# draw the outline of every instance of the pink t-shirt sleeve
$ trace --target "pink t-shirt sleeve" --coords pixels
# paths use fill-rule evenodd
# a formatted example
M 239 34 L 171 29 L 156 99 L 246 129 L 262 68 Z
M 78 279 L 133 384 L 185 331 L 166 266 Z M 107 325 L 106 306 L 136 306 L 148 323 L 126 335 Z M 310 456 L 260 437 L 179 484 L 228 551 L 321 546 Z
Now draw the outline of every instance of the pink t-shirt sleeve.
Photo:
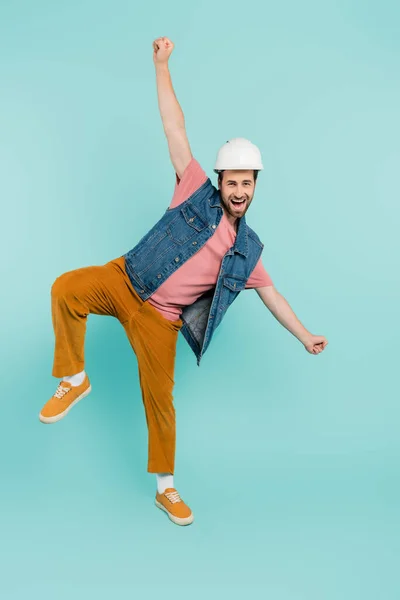
M 270 277 L 263 266 L 261 256 L 250 276 L 246 284 L 245 289 L 250 289 L 264 287 L 273 285 L 272 279 Z
M 204 184 L 208 176 L 194 157 L 192 157 L 183 174 L 181 180 L 175 172 L 176 178 L 175 187 L 173 197 L 171 202 L 169 208 L 174 208 L 188 199 L 200 186 Z

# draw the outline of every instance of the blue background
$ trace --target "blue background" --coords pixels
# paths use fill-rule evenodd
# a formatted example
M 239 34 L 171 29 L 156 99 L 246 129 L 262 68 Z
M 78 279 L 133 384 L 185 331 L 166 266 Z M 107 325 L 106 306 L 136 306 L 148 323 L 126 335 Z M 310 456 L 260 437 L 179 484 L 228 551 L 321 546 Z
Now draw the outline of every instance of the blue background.
M 153 2 L 147 5 L 125 1 L 16 2 L 0 4 L 0 53 L 1 333 L 1 594 L 5 599 L 130 598 L 137 592 L 144 598 L 243 598 L 243 594 L 278 600 L 398 599 L 399 515 L 398 357 L 399 321 L 398 235 L 400 151 L 399 4 L 393 1 L 215 2 Z M 132 248 L 162 214 L 171 200 L 175 178 L 158 110 L 152 50 L 153 39 L 166 35 L 176 44 L 169 64 L 175 91 L 184 112 L 192 152 L 216 185 L 213 168 L 218 148 L 230 137 L 246 137 L 261 148 L 264 166 L 247 219 L 265 243 L 264 263 L 274 282 L 308 330 L 327 337 L 329 345 L 321 355 L 313 356 L 271 315 L 253 290 L 240 295 L 218 330 L 200 368 L 182 336 L 178 343 L 175 395 L 178 428 L 175 485 L 196 515 L 192 527 L 179 528 L 154 506 L 155 478 L 146 472 L 147 434 L 135 359 L 121 325 L 114 319 L 90 315 L 86 343 L 86 366 L 94 391 L 62 421 L 52 426 L 41 425 L 37 414 L 59 383 L 51 374 L 54 341 L 50 315 L 50 286 L 58 275 L 73 268 L 108 262 Z

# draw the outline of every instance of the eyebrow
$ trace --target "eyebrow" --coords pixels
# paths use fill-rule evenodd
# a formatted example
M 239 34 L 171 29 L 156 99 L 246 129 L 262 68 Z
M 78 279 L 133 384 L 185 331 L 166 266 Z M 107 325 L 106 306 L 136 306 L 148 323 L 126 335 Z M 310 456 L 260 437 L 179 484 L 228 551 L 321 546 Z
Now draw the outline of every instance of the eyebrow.
M 229 179 L 225 182 L 229 183 L 232 182 L 236 183 L 236 180 L 233 180 Z M 251 184 L 252 180 L 248 179 L 246 180 L 242 180 L 244 181 L 241 183 L 250 182 Z

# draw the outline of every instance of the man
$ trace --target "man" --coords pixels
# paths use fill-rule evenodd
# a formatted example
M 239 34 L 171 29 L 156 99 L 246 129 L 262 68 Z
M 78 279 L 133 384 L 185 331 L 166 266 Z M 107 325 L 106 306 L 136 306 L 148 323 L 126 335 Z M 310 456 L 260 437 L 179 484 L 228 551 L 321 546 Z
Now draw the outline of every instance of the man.
M 91 392 L 90 380 L 84 370 L 84 341 L 88 313 L 118 317 L 125 330 L 138 361 L 139 377 L 148 429 L 148 471 L 157 474 L 156 505 L 167 513 L 171 520 L 178 525 L 186 525 L 194 521 L 192 511 L 182 500 L 173 483 L 175 452 L 175 411 L 173 403 L 174 369 L 177 337 L 180 330 L 197 358 L 198 366 L 226 311 L 243 289 L 256 289 L 261 299 L 279 321 L 301 341 L 309 353 L 318 354 L 328 343 L 324 337 L 313 335 L 303 327 L 284 298 L 276 290 L 261 261 L 263 245 L 257 235 L 246 223 L 245 215 L 253 199 L 258 171 L 263 169 L 259 149 L 244 138 L 231 139 L 219 150 L 214 171 L 218 173 L 218 191 L 192 155 L 186 135 L 184 117 L 173 90 L 168 67 L 168 61 L 174 46 L 166 37 L 153 41 L 153 57 L 156 73 L 159 107 L 173 165 L 176 172 L 176 184 L 172 202 L 162 217 L 131 251 L 103 265 L 82 268 L 65 273 L 56 279 L 51 288 L 52 316 L 55 335 L 55 352 L 52 375 L 62 379 L 56 392 L 41 410 L 39 417 L 43 423 L 53 423 L 63 418 L 75 404 Z

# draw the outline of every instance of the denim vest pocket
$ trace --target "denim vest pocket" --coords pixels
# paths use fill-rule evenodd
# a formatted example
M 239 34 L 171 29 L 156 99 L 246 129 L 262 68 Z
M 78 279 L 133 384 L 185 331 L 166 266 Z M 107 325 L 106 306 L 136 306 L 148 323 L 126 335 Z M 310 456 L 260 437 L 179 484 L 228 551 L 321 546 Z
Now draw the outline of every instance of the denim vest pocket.
M 167 227 L 167 231 L 172 240 L 179 245 L 183 245 L 194 236 L 207 227 L 207 224 L 198 211 L 189 203 L 181 207 L 181 213 L 178 218 L 174 218 Z
M 237 296 L 239 292 L 245 289 L 246 279 L 236 276 L 231 275 L 227 275 L 223 277 L 223 285 L 221 290 L 220 309 L 225 310 L 233 301 Z

